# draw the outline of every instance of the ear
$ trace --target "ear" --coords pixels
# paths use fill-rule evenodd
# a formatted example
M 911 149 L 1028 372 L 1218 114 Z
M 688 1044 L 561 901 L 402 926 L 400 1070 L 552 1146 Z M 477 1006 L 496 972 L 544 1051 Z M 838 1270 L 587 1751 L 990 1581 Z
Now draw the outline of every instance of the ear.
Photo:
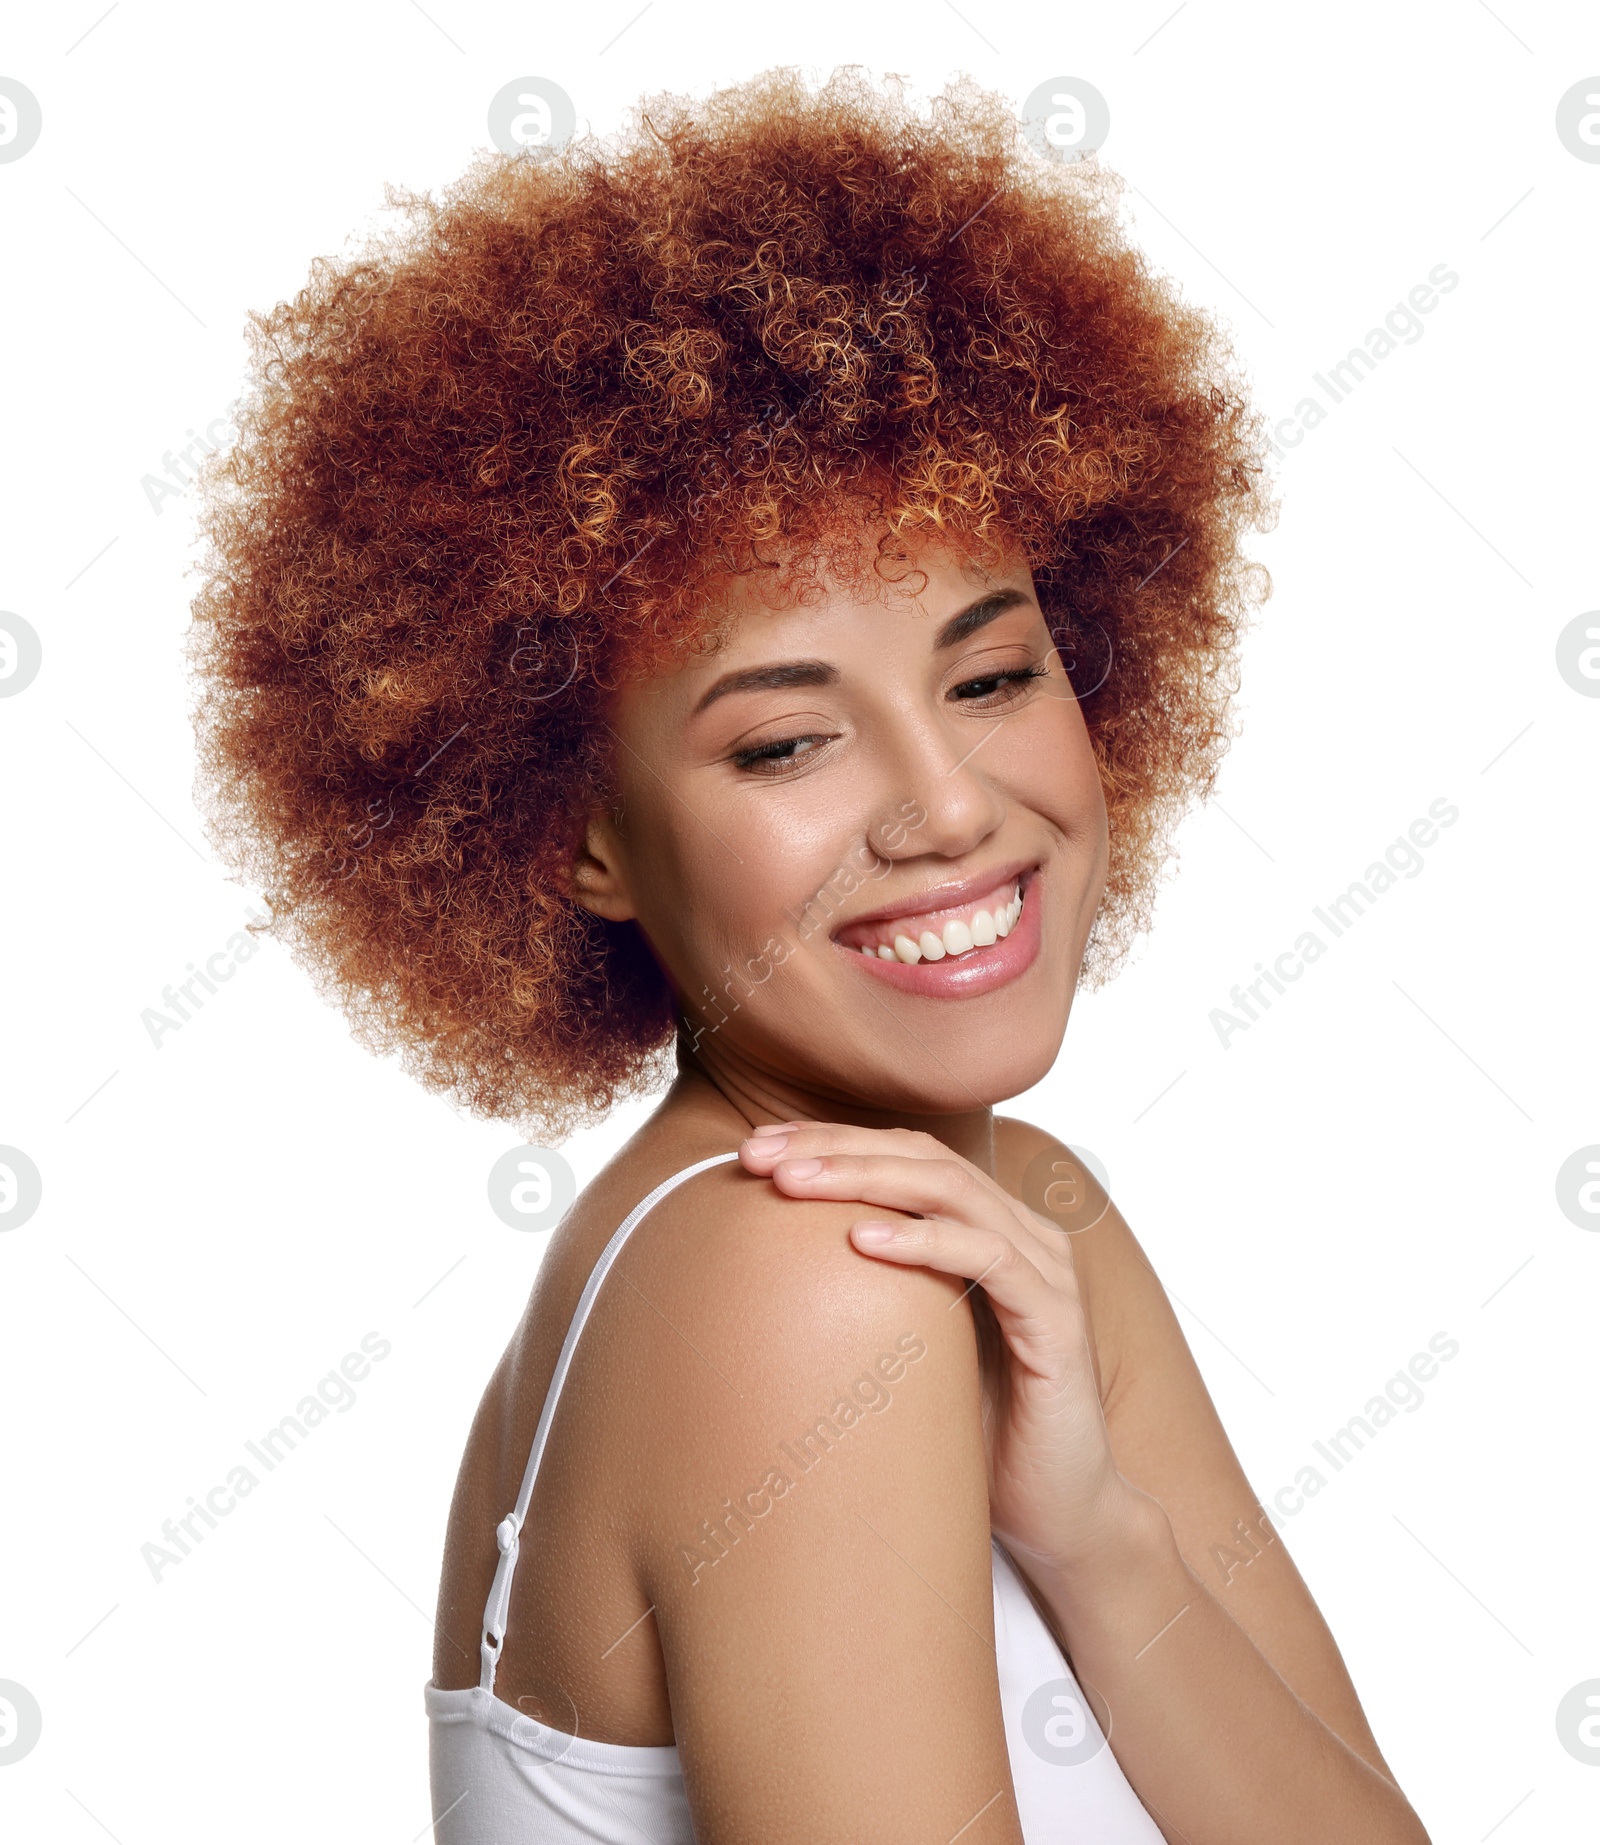
M 573 900 L 593 913 L 615 923 L 635 919 L 626 871 L 626 855 L 614 815 L 608 810 L 591 810 L 585 826 L 585 834 L 569 871 Z

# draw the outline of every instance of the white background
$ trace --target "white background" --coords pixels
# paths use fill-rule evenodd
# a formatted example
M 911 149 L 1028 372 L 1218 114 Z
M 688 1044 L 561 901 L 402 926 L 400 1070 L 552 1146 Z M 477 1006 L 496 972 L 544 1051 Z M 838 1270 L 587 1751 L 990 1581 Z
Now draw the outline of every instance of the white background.
M 904 72 L 922 97 L 961 71 L 1019 101 L 1056 74 L 1087 77 L 1111 102 L 1106 162 L 1127 177 L 1129 221 L 1156 263 L 1227 319 L 1261 405 L 1280 418 L 1440 262 L 1461 284 L 1281 465 L 1282 524 L 1253 543 L 1276 583 L 1245 653 L 1241 734 L 1133 966 L 1078 1007 L 1055 1073 L 1012 1107 L 1095 1152 L 1164 1279 L 1253 1484 L 1269 1498 L 1437 1332 L 1460 1352 L 1283 1530 L 1342 1646 L 1382 1747 L 1437 1841 L 1594 1839 L 1600 1776 L 1557 1742 L 1557 1702 L 1600 1669 L 1595 1577 L 1595 1290 L 1600 1241 L 1557 1208 L 1557 1168 L 1600 1135 L 1594 1076 L 1595 765 L 1600 706 L 1557 674 L 1557 634 L 1600 600 L 1594 567 L 1598 166 L 1573 157 L 1553 128 L 1558 97 L 1600 70 L 1594 15 L 1526 0 L 1296 9 L 1210 0 L 1117 7 L 620 2 L 534 10 L 459 1 L 240 8 L 85 1 L 11 16 L 0 65 L 41 100 L 43 136 L 0 176 L 5 258 L 1 603 L 39 630 L 44 669 L 0 714 L 6 880 L 0 1138 L 37 1162 L 44 1203 L 0 1238 L 5 1497 L 0 1678 L 24 1684 L 44 1711 L 39 1746 L 0 1773 L 0 1825 L 16 1840 L 419 1839 L 429 1822 L 421 1693 L 447 1500 L 471 1411 L 527 1294 L 544 1242 L 497 1221 L 484 1178 L 516 1133 L 463 1117 L 366 1052 L 271 944 L 157 1050 L 140 1014 L 237 931 L 252 898 L 215 866 L 197 821 L 182 641 L 193 587 L 192 500 L 150 505 L 140 483 L 239 391 L 246 309 L 271 306 L 380 211 L 383 183 L 441 185 L 485 142 L 489 97 L 525 73 L 555 80 L 602 133 L 648 88 L 705 89 L 778 63 Z M 1440 796 L 1461 818 L 1266 1016 L 1222 1046 L 1208 1017 Z M 357 1394 L 158 1584 L 140 1554 L 371 1330 L 393 1343 Z M 584 1180 L 634 1123 L 637 1110 L 565 1149 Z

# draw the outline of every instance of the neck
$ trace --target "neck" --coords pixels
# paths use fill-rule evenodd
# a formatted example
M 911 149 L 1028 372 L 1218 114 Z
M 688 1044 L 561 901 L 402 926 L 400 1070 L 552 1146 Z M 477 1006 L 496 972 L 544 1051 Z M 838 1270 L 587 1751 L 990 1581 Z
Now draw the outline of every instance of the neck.
M 708 1110 L 722 1114 L 734 1131 L 785 1121 L 819 1121 L 882 1129 L 898 1128 L 928 1133 L 991 1177 L 995 1170 L 992 1108 L 979 1106 L 958 1113 L 924 1114 L 876 1107 L 866 1101 L 807 1086 L 803 1082 L 720 1055 L 708 1057 L 704 1046 L 689 1052 L 680 1036 L 677 1055 L 678 1075 L 662 1105 L 663 1111 Z

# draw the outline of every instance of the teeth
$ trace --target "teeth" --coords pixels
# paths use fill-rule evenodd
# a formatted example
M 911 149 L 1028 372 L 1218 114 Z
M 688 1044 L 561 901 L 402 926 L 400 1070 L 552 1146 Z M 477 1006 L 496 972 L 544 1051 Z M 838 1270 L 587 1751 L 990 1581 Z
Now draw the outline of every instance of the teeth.
M 968 925 L 959 919 L 952 919 L 945 924 L 942 933 L 943 947 L 948 954 L 957 955 L 967 952 L 974 944 L 973 934 Z
M 1009 901 L 993 911 L 978 910 L 969 921 L 954 917 L 945 923 L 940 933 L 925 929 L 916 940 L 904 933 L 896 934 L 892 944 L 863 944 L 860 951 L 866 955 L 909 965 L 966 954 L 973 949 L 986 947 L 1009 934 L 1020 916 L 1023 906 L 1022 891 L 1016 890 Z

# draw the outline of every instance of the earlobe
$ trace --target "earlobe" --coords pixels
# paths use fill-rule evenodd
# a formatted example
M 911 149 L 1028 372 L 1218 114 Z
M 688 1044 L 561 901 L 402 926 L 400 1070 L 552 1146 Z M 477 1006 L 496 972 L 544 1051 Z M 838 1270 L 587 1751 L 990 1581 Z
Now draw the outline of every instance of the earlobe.
M 583 841 L 574 857 L 569 874 L 570 889 L 574 900 L 592 913 L 614 922 L 633 920 L 635 916 L 624 871 L 621 842 L 613 817 L 607 813 L 594 813 L 588 818 Z

